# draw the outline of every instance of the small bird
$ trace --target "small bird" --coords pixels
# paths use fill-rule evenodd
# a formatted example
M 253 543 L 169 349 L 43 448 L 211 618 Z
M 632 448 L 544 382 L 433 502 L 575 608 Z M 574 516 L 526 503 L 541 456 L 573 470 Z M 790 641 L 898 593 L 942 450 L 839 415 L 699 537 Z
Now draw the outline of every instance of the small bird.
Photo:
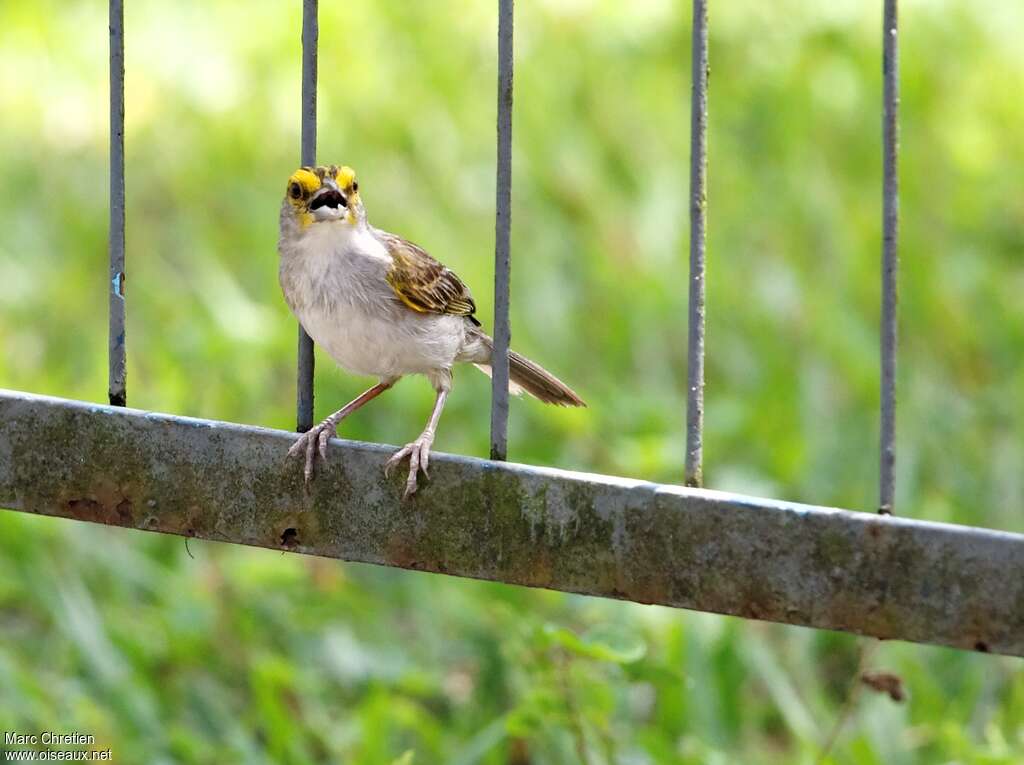
M 326 447 L 341 421 L 407 375 L 424 374 L 437 392 L 433 409 L 422 435 L 396 452 L 385 465 L 386 474 L 408 456 L 410 463 L 404 498 L 415 494 L 419 470 L 427 474 L 430 451 L 444 404 L 452 387 L 452 369 L 455 363 L 472 363 L 490 376 L 493 344 L 474 315 L 476 308 L 471 293 L 459 277 L 419 246 L 369 224 L 354 171 L 347 166 L 302 167 L 289 177 L 280 215 L 279 278 L 286 302 L 307 333 L 344 369 L 355 374 L 376 377 L 379 382 L 301 436 L 288 452 L 289 456 L 305 455 L 304 475 L 307 485 L 313 476 L 317 453 L 326 461 Z M 583 400 L 570 388 L 539 365 L 510 350 L 510 393 L 526 392 L 545 403 L 563 406 L 586 406 Z

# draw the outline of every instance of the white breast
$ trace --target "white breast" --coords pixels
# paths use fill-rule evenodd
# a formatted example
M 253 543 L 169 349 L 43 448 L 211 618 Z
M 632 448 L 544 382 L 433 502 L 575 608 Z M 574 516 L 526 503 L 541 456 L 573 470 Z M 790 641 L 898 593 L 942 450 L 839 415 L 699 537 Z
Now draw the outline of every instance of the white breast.
M 386 249 L 367 229 L 340 223 L 315 223 L 293 241 L 281 247 L 280 280 L 288 303 L 307 332 L 340 366 L 353 373 L 387 379 L 417 373 L 434 376 L 440 371 L 450 368 L 464 342 L 466 324 L 462 317 L 415 312 L 400 302 L 385 279 L 392 260 Z

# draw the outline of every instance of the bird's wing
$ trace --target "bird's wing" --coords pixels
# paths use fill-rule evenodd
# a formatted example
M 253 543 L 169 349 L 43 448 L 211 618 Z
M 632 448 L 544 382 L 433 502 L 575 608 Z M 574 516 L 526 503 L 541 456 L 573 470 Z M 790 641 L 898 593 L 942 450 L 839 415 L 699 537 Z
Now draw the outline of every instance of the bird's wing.
M 470 291 L 457 275 L 432 257 L 420 247 L 395 235 L 377 230 L 375 234 L 387 249 L 392 258 L 393 263 L 385 278 L 398 298 L 408 307 L 418 312 L 460 315 L 469 317 L 474 323 L 479 324 L 473 316 L 476 307 Z

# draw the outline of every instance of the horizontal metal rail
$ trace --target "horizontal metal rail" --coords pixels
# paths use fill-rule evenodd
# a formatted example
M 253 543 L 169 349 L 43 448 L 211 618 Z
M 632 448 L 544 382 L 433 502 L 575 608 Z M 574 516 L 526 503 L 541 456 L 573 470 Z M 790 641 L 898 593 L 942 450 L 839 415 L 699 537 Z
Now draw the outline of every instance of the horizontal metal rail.
M 328 463 L 305 492 L 300 465 L 284 456 L 295 434 L 0 390 L 0 506 L 33 513 L 358 561 L 630 600 L 1024 657 L 1024 535 L 933 523 L 632 480 L 438 454 L 431 459 L 431 477 L 411 501 L 402 502 L 402 476 L 385 479 L 382 468 L 390 447 L 332 440 Z

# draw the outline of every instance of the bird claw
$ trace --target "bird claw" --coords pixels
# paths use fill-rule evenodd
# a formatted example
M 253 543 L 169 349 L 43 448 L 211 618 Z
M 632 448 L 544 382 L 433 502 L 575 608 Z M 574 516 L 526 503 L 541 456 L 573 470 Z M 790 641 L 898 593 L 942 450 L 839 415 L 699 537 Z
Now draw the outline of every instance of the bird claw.
M 430 449 L 434 437 L 424 434 L 414 441 L 401 448 L 385 463 L 384 470 L 386 477 L 390 477 L 391 471 L 407 457 L 409 457 L 409 471 L 402 499 L 409 499 L 418 489 L 418 473 L 421 469 L 425 476 L 429 478 L 428 470 Z
M 308 489 L 313 477 L 318 452 L 322 461 L 327 462 L 327 445 L 330 439 L 336 435 L 336 424 L 328 420 L 315 426 L 301 435 L 290 448 L 287 454 L 289 458 L 304 455 L 304 467 L 303 472 L 305 485 Z

